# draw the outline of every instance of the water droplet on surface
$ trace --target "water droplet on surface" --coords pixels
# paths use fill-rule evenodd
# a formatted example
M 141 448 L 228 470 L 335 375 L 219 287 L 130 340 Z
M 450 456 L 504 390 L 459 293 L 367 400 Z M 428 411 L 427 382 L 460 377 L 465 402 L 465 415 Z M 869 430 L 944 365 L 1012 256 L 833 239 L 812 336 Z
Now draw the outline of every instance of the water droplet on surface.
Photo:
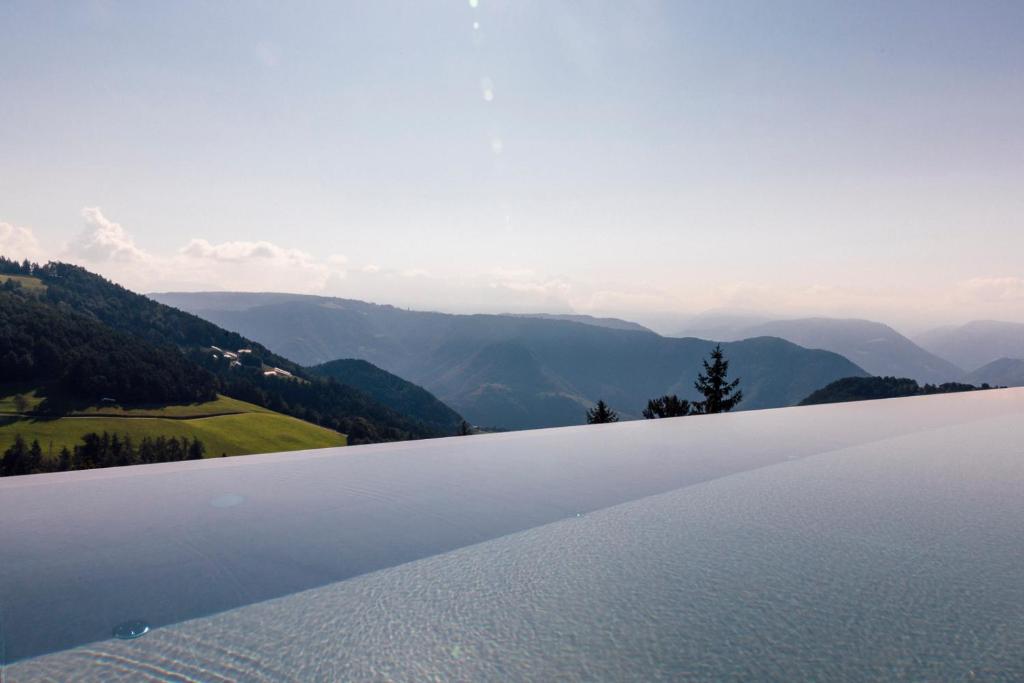
M 146 622 L 139 620 L 135 620 L 122 623 L 116 626 L 113 630 L 114 637 L 119 639 L 126 640 L 134 639 L 140 637 L 148 632 L 150 628 Z
M 216 496 L 210 500 L 210 505 L 217 508 L 226 508 L 236 506 L 244 502 L 245 498 L 239 494 L 227 493 Z

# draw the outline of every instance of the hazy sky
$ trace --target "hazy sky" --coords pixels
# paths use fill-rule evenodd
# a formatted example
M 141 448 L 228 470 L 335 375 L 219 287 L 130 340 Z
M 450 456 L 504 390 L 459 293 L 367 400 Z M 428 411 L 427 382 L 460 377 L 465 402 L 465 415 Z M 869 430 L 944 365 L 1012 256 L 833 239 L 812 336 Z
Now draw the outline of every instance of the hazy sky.
M 346 296 L 415 307 L 460 311 L 569 311 L 620 315 L 655 323 L 710 308 L 868 316 L 908 328 L 985 317 L 1024 320 L 1024 1 L 876 2 L 568 2 L 517 0 L 310 2 L 6 2 L 0 8 L 0 253 L 77 261 L 142 291 L 174 289 L 288 290 Z

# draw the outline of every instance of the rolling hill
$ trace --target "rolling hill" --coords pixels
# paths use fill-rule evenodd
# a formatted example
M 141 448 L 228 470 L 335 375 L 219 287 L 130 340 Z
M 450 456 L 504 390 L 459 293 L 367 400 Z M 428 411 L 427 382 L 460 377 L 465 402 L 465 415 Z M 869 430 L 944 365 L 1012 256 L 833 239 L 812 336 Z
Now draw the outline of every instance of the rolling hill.
M 359 390 L 406 416 L 418 420 L 442 433 L 456 433 L 463 421 L 461 416 L 430 393 L 421 387 L 380 369 L 366 361 L 354 359 L 341 359 L 309 368 L 309 372 L 317 376 L 331 378 L 343 384 Z
M 918 335 L 915 340 L 919 344 L 933 353 L 969 370 L 977 369 L 984 365 L 1003 358 L 1024 358 L 1024 323 L 981 320 L 958 326 L 937 328 Z
M 964 373 L 962 368 L 925 350 L 889 326 L 880 323 L 858 319 L 806 318 L 790 320 L 778 320 L 751 326 L 738 331 L 740 338 L 763 336 L 777 336 L 807 348 L 825 349 L 842 355 L 874 375 L 908 377 L 923 383 L 942 383 L 956 380 Z
M 1024 386 L 1024 359 L 1014 358 L 1001 358 L 985 365 L 965 375 L 962 381 L 979 385 L 985 383 L 995 386 L 1017 387 Z
M 572 321 L 501 315 L 456 315 L 413 311 L 351 300 L 297 295 L 232 293 L 168 293 L 151 295 L 157 300 L 196 313 L 226 328 L 238 330 L 279 352 L 310 365 L 338 358 L 361 358 L 422 386 L 477 425 L 510 428 L 548 427 L 582 423 L 585 410 L 601 397 L 625 418 L 638 417 L 649 398 L 671 392 L 694 398 L 692 383 L 712 343 L 705 340 L 666 338 L 649 331 L 609 328 Z M 806 349 L 781 339 L 765 337 L 724 344 L 733 375 L 742 378 L 746 409 L 792 405 L 820 387 L 840 377 L 864 375 L 864 370 L 836 353 Z

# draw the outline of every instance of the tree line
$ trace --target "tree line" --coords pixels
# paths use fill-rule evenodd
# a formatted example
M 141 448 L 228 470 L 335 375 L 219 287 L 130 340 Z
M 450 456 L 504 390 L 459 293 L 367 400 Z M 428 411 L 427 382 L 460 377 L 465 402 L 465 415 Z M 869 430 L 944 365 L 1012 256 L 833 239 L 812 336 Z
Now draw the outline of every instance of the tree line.
M 682 399 L 673 394 L 650 399 L 641 413 L 647 419 L 654 419 L 726 412 L 731 410 L 742 401 L 743 393 L 738 388 L 741 379 L 728 380 L 728 370 L 729 362 L 725 357 L 720 345 L 716 345 L 710 353 L 710 364 L 708 358 L 702 361 L 703 371 L 699 373 L 694 385 L 695 389 L 704 397 L 702 401 L 693 401 Z M 594 408 L 588 410 L 586 416 L 588 424 L 610 423 L 619 421 L 618 414 L 600 399 Z
M 943 383 L 938 385 L 927 383 L 922 386 L 915 380 L 910 378 L 899 378 L 891 376 L 879 377 L 851 377 L 839 379 L 816 391 L 800 402 L 801 406 L 852 401 L 919 396 L 991 389 L 996 388 L 984 383 L 979 386 L 956 382 Z
M 82 436 L 82 443 L 69 450 L 65 445 L 54 458 L 45 456 L 41 445 L 37 439 L 29 443 L 19 434 L 0 460 L 0 476 L 9 476 L 121 466 L 202 459 L 207 452 L 203 442 L 198 438 L 156 436 L 143 438 L 136 444 L 130 436 L 122 436 L 105 432 L 101 434 L 93 432 Z

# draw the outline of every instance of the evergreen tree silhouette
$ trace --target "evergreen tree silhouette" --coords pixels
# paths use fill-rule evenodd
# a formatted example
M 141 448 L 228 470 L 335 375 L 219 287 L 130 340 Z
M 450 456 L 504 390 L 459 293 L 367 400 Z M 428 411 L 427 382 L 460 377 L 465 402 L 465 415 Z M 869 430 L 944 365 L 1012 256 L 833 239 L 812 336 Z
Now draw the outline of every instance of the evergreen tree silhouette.
M 13 476 L 17 475 L 28 474 L 27 464 L 28 458 L 28 447 L 23 437 L 20 434 L 15 436 L 15 441 L 4 453 L 2 461 L 0 461 L 0 472 L 6 476 Z
M 205 454 L 205 446 L 201 440 L 197 437 L 190 444 L 187 451 L 187 458 L 190 460 L 198 460 L 203 458 Z
M 608 407 L 604 400 L 599 400 L 594 408 L 587 411 L 586 417 L 588 424 L 600 424 L 617 422 L 619 419 L 617 413 Z
M 675 394 L 649 400 L 647 406 L 643 411 L 643 416 L 647 419 L 652 419 L 683 416 L 691 414 L 692 408 L 690 401 L 683 399 L 679 399 Z
M 34 439 L 28 452 L 27 473 L 43 472 L 43 454 L 41 446 L 38 440 Z
M 737 390 L 740 381 L 739 377 L 730 383 L 727 379 L 729 362 L 725 359 L 719 343 L 710 353 L 711 363 L 704 359 L 703 364 L 703 372 L 699 374 L 694 387 L 704 396 L 704 400 L 694 403 L 695 412 L 702 414 L 720 413 L 729 411 L 739 404 L 743 398 L 742 391 Z

